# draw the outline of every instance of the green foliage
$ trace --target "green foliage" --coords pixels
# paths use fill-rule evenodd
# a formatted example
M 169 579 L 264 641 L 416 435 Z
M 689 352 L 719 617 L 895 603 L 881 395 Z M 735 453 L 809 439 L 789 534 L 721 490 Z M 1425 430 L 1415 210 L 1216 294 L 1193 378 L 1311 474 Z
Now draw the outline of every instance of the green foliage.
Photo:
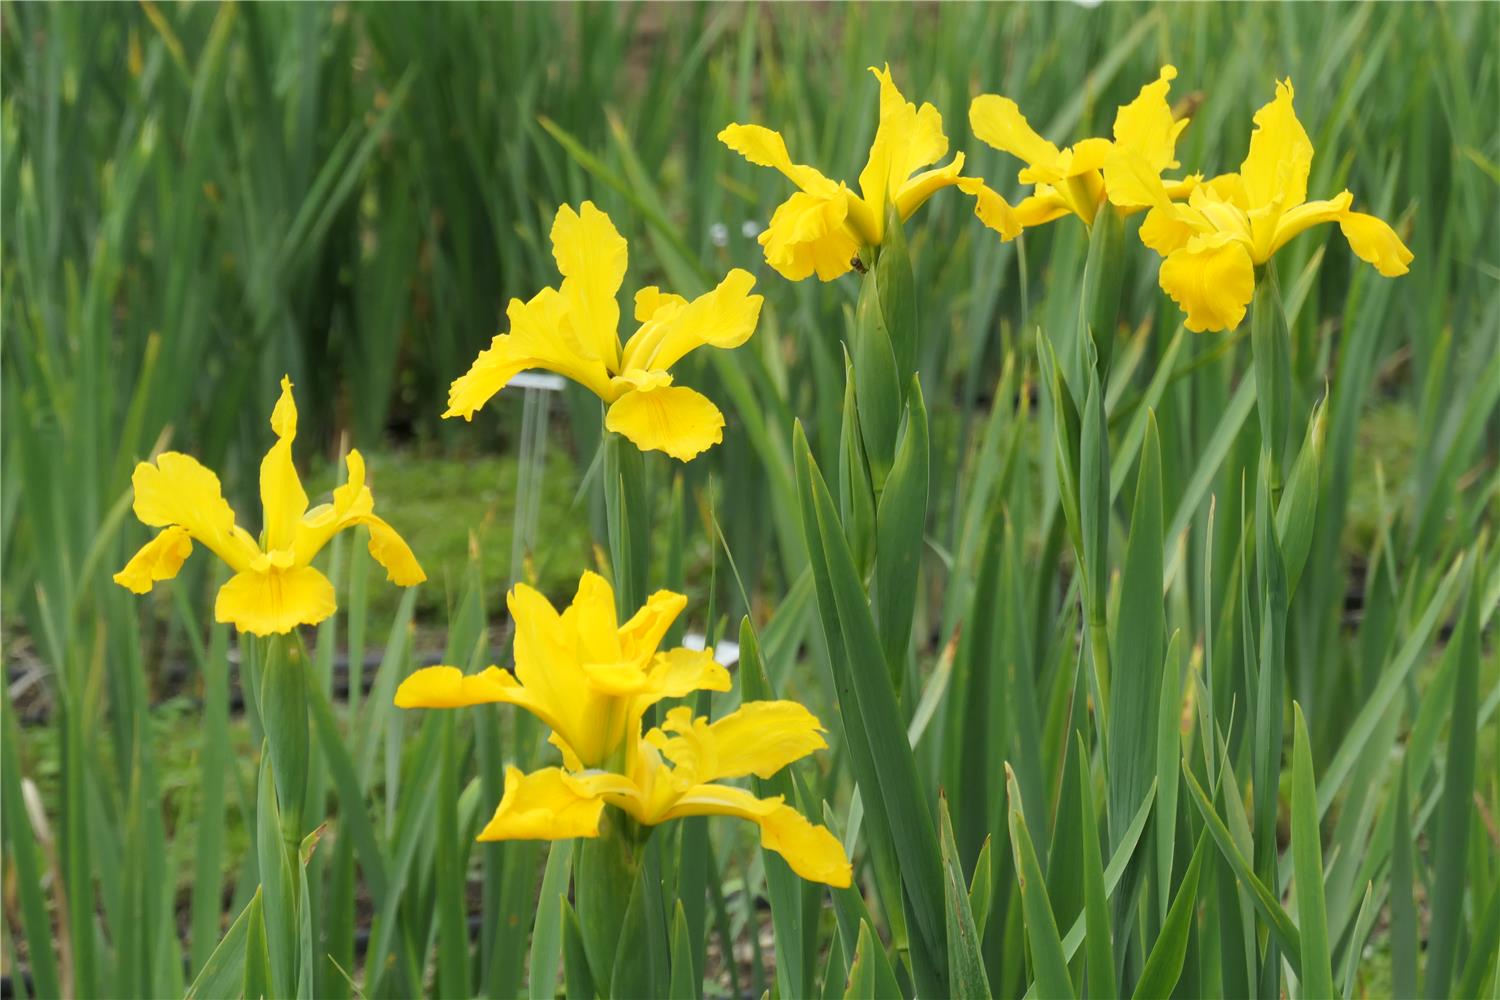
M 1495 6 L 1117 5 L 793 6 L 7 5 L 0 23 L 0 563 L 9 683 L 0 710 L 6 970 L 18 995 L 667 996 L 1494 995 L 1500 978 L 1500 868 L 1495 862 L 1500 525 L 1497 193 Z M 1059 146 L 1109 132 L 1115 110 L 1167 61 L 1177 66 L 1183 171 L 1237 170 L 1258 107 L 1288 74 L 1316 153 L 1307 189 L 1390 219 L 1415 254 L 1408 277 L 1380 278 L 1325 226 L 1278 251 L 1238 331 L 1187 333 L 1131 217 L 1058 220 L 1005 244 L 949 189 L 891 231 L 863 277 L 789 283 L 766 267 L 755 235 L 791 189 L 783 176 L 741 162 L 714 138 L 732 120 L 778 127 L 796 160 L 856 179 L 879 115 L 870 66 L 889 62 L 908 99 L 935 105 L 964 168 L 1015 202 L 1017 161 L 972 139 L 965 111 L 977 92 L 1005 93 Z M 717 719 L 748 698 L 794 698 L 823 720 L 829 751 L 752 786 L 828 823 L 854 859 L 855 886 L 831 891 L 802 881 L 740 823 L 673 821 L 637 846 L 614 912 L 592 892 L 599 842 L 474 844 L 502 792 L 503 769 L 556 763 L 539 727 L 504 705 L 450 716 L 395 710 L 395 686 L 418 665 L 511 663 L 501 587 L 524 578 L 557 596 L 589 565 L 611 573 L 625 611 L 663 585 L 691 595 L 680 630 L 715 638 L 742 620 L 735 686 L 694 706 Z M 689 465 L 617 447 L 592 396 L 502 394 L 470 424 L 439 419 L 448 384 L 503 325 L 504 303 L 557 281 L 546 237 L 556 206 L 589 198 L 610 212 L 630 242 L 632 278 L 691 295 L 744 266 L 766 298 L 759 332 L 737 352 L 699 351 L 674 373 L 725 411 L 724 443 Z M 143 601 L 108 580 L 147 535 L 129 515 L 132 464 L 167 447 L 202 458 L 252 531 L 269 405 L 282 372 L 298 384 L 315 503 L 349 444 L 366 453 L 379 511 L 409 539 L 430 575 L 424 588 L 397 594 L 353 538 L 320 561 L 338 588 L 339 615 L 271 657 L 211 619 L 220 572 L 202 553 Z

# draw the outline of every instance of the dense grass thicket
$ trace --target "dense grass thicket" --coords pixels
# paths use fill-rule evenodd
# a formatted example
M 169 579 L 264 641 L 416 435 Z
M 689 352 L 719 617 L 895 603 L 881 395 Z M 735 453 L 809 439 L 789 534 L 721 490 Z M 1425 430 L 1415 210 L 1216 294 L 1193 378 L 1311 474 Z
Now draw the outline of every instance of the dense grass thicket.
M 1493 4 L 908 5 L 5 4 L 0 9 L 0 566 L 6 675 L 0 767 L 4 860 L 0 961 L 12 995 L 607 996 L 1489 996 L 1500 996 L 1500 544 L 1500 6 Z M 1117 108 L 1171 63 L 1182 172 L 1238 170 L 1257 110 L 1287 76 L 1313 148 L 1309 197 L 1349 190 L 1411 248 L 1410 273 L 1386 279 L 1355 257 L 1334 225 L 1305 232 L 1267 263 L 1251 316 L 1226 333 L 1190 333 L 1127 217 L 1113 322 L 1090 332 L 1098 233 L 1069 216 L 1003 242 L 956 189 L 940 191 L 870 256 L 870 274 L 788 282 L 767 265 L 757 238 L 791 187 L 715 138 L 732 121 L 779 129 L 796 159 L 854 183 L 879 123 L 875 68 L 888 65 L 908 100 L 934 104 L 964 169 L 1016 203 L 1018 162 L 974 137 L 967 112 L 977 94 L 1005 94 L 1058 146 L 1109 133 Z M 821 719 L 828 747 L 754 786 L 834 831 L 854 865 L 849 889 L 803 882 L 742 823 L 674 819 L 640 844 L 615 964 L 601 968 L 585 840 L 474 842 L 505 789 L 505 768 L 557 764 L 543 725 L 505 704 L 447 713 L 395 709 L 397 686 L 420 666 L 514 663 L 506 589 L 529 582 L 562 607 L 586 568 L 605 574 L 626 616 L 659 588 L 689 597 L 663 646 L 717 642 L 733 688 L 672 701 L 719 719 L 750 700 L 793 699 Z M 560 205 L 604 208 L 630 244 L 621 311 L 648 284 L 694 297 L 743 267 L 765 300 L 754 337 L 735 351 L 699 350 L 672 370 L 724 411 L 723 442 L 689 463 L 621 448 L 586 389 L 507 389 L 470 422 L 441 419 L 450 384 L 505 325 L 505 304 L 559 280 L 548 234 Z M 142 599 L 109 579 L 151 534 L 131 517 L 134 464 L 169 448 L 201 458 L 241 516 L 259 509 L 259 470 L 282 374 L 297 385 L 297 460 L 316 504 L 341 480 L 343 455 L 358 446 L 379 508 L 423 561 L 427 582 L 398 592 L 356 537 L 338 536 L 317 562 L 337 588 L 338 614 L 269 646 L 214 620 L 214 593 L 229 573 L 203 553 Z M 883 416 L 858 383 L 871 324 L 898 336 L 883 277 L 909 262 L 906 369 Z M 269 776 L 278 723 L 264 700 L 290 662 L 312 726 L 296 808 Z M 1264 376 L 1267 301 L 1286 324 L 1275 385 Z M 871 428 L 887 417 L 893 444 L 881 465 Z

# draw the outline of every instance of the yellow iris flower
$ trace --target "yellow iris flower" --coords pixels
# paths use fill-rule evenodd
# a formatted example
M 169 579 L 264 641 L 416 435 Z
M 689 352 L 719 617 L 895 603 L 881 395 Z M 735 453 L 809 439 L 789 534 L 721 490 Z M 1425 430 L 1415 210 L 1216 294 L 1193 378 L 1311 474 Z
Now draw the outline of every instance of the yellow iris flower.
M 1242 320 L 1254 293 L 1256 268 L 1265 264 L 1287 241 L 1316 224 L 1337 222 L 1355 254 L 1389 278 L 1405 274 L 1413 255 L 1387 223 L 1373 216 L 1349 210 L 1353 197 L 1347 189 L 1332 199 L 1308 201 L 1306 191 L 1314 149 L 1294 110 L 1292 82 L 1278 81 L 1274 99 L 1256 111 L 1248 152 L 1239 172 L 1222 175 L 1194 189 L 1186 205 L 1180 203 L 1138 162 L 1122 161 L 1118 184 L 1152 207 L 1140 229 L 1141 241 L 1164 256 L 1159 277 L 1160 285 L 1185 312 L 1187 329 L 1201 332 L 1231 329 Z
M 215 474 L 189 455 L 164 451 L 154 463 L 140 462 L 133 472 L 134 513 L 145 525 L 163 528 L 112 579 L 136 594 L 148 593 L 156 582 L 175 577 L 197 541 L 236 571 L 217 593 L 215 619 L 256 635 L 287 633 L 300 624 L 318 624 L 336 611 L 335 590 L 328 578 L 309 564 L 336 532 L 362 524 L 370 529 L 369 551 L 396 584 L 411 587 L 427 578 L 409 547 L 389 524 L 373 513 L 373 497 L 365 482 L 364 461 L 356 449 L 347 454 L 347 482 L 333 491 L 332 502 L 311 509 L 291 458 L 298 418 L 289 378 L 284 377 L 270 423 L 278 439 L 261 463 L 260 482 L 264 521 L 264 546 L 237 522 Z
M 717 288 L 691 301 L 649 286 L 636 293 L 634 315 L 640 326 L 622 348 L 619 338 L 620 309 L 616 298 L 627 270 L 628 248 L 607 214 L 585 200 L 577 212 L 567 205 L 558 210 L 551 232 L 554 257 L 563 279 L 559 288 L 545 288 L 528 301 L 512 299 L 507 309 L 510 332 L 497 335 L 465 374 L 451 384 L 445 417 L 462 416 L 467 420 L 521 370 L 540 368 L 565 376 L 588 388 L 608 404 L 605 427 L 626 437 L 642 450 L 659 450 L 685 462 L 722 440 L 723 415 L 710 400 L 690 388 L 675 386 L 668 368 L 697 347 L 735 348 L 754 333 L 763 299 L 750 293 L 755 278 L 742 269 L 731 270 Z
M 659 591 L 628 622 L 618 624 L 612 589 L 598 574 L 584 573 L 571 605 L 560 613 L 538 592 L 519 584 L 507 598 L 516 629 L 514 675 L 495 666 L 468 677 L 449 665 L 417 670 L 399 686 L 394 702 L 401 708 L 450 708 L 500 702 L 518 705 L 548 725 L 565 763 L 526 774 L 508 767 L 503 797 L 479 840 L 598 837 L 604 805 L 613 805 L 647 827 L 685 816 L 730 815 L 758 823 L 763 846 L 780 853 L 801 877 L 841 887 L 851 884 L 851 867 L 840 843 L 827 828 L 813 824 L 778 797 L 761 799 L 744 789 L 716 782 L 752 774 L 767 778 L 790 763 L 826 746 L 818 720 L 800 704 L 786 701 L 752 702 L 712 723 L 681 706 L 668 712 L 662 726 L 641 734 L 644 712 L 656 702 L 700 690 L 729 690 L 729 674 L 708 652 L 684 649 L 658 652 L 660 640 L 687 602 L 683 595 Z
M 801 280 L 815 273 L 822 281 L 830 281 L 849 271 L 861 249 L 882 244 L 888 204 L 894 203 L 903 222 L 939 189 L 953 185 L 976 198 L 976 215 L 1008 241 L 1021 231 L 1011 206 L 979 178 L 959 176 L 965 159 L 960 151 L 948 165 L 916 173 L 946 156 L 949 148 L 940 113 L 930 104 L 916 105 L 906 100 L 892 81 L 888 65 L 883 69 L 869 68 L 880 83 L 879 126 L 866 163 L 858 178 L 858 196 L 844 182 L 835 182 L 811 166 L 793 163 L 780 133 L 758 125 L 730 124 L 717 135 L 721 142 L 753 163 L 779 170 L 800 189 L 777 208 L 760 238 L 768 264 L 789 280 Z
M 660 652 L 658 644 L 686 605 L 686 597 L 664 590 L 652 595 L 638 612 L 623 624 L 618 623 L 612 587 L 596 572 L 583 573 L 571 604 L 560 614 L 540 592 L 520 583 L 506 597 L 515 628 L 515 674 L 493 666 L 478 674 L 466 676 L 453 666 L 432 666 L 411 674 L 399 687 L 394 702 L 401 708 L 450 708 L 499 702 L 517 705 L 539 718 L 553 731 L 552 739 L 572 767 L 601 767 L 622 757 L 639 731 L 641 717 L 649 707 L 664 698 L 679 697 L 698 690 L 728 691 L 730 676 L 707 652 L 681 648 Z
M 970 125 L 975 137 L 1027 163 L 1018 173 L 1019 183 L 1034 185 L 1034 192 L 1017 205 L 1014 212 L 1022 228 L 1032 228 L 1072 213 L 1091 226 L 1099 210 L 1107 201 L 1127 213 L 1153 204 L 1138 198 L 1134 189 L 1119 189 L 1107 182 L 1114 159 L 1126 154 L 1140 158 L 1158 178 L 1163 171 L 1180 167 L 1175 157 L 1175 144 L 1189 120 L 1175 120 L 1165 97 L 1177 72 L 1173 65 L 1162 66 L 1157 80 L 1143 86 L 1134 100 L 1118 108 L 1113 128 L 1113 139 L 1089 138 L 1061 150 L 1032 129 L 1013 100 L 994 94 L 979 95 L 970 106 Z M 1199 181 L 1197 175 L 1165 183 L 1173 197 L 1185 196 Z

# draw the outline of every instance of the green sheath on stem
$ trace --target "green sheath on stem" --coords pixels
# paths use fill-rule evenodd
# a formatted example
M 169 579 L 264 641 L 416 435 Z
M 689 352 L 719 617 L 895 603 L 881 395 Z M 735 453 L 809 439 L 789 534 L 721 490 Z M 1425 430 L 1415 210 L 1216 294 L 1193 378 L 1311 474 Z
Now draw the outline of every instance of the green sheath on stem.
M 264 640 L 260 695 L 260 710 L 273 769 L 283 837 L 294 856 L 301 837 L 302 818 L 301 813 L 307 782 L 309 743 L 309 722 L 305 667 L 303 659 L 290 648 L 287 635 L 274 635 Z
M 1114 337 L 1117 329 L 1125 259 L 1123 218 L 1112 206 L 1102 206 L 1090 228 L 1090 238 L 1084 281 L 1080 337 L 1077 346 L 1079 360 L 1085 363 L 1089 360 L 1085 342 L 1092 343 L 1095 356 L 1093 360 L 1101 382 L 1105 381 L 1111 362 Z
M 607 809 L 602 820 L 600 837 L 579 840 L 575 862 L 575 900 L 586 957 L 595 983 L 609 983 L 614 970 L 633 891 L 639 879 L 642 858 L 637 826 L 624 815 Z
M 1289 444 L 1291 395 L 1290 338 L 1274 266 L 1263 266 L 1257 269 L 1254 297 L 1250 307 L 1251 339 L 1263 449 L 1270 455 L 1270 490 L 1273 512 L 1279 506 L 1283 483 L 1283 469 Z

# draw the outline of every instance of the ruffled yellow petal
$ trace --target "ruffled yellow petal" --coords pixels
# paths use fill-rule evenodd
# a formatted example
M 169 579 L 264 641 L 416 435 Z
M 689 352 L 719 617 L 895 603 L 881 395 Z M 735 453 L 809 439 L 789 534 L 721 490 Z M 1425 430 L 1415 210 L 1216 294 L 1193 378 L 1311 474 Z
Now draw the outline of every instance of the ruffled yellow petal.
M 316 625 L 332 615 L 336 609 L 334 587 L 327 577 L 312 567 L 303 566 L 282 570 L 275 569 L 265 572 L 245 571 L 236 574 L 219 589 L 215 606 L 215 621 L 234 624 L 241 631 L 263 636 L 290 632 L 299 625 Z
M 302 486 L 293 462 L 292 447 L 297 428 L 297 415 L 290 378 L 284 376 L 281 382 L 281 394 L 269 421 L 278 439 L 263 459 L 260 468 L 260 491 L 264 514 L 265 548 L 268 553 L 275 553 L 292 548 L 297 523 L 307 510 L 308 498 Z
M 372 557 L 387 570 L 387 579 L 402 586 L 410 586 L 423 582 L 426 577 L 410 548 L 392 526 L 373 513 L 373 495 L 365 483 L 365 463 L 357 449 L 351 449 L 346 458 L 346 482 L 333 490 L 333 501 L 309 511 L 296 523 L 293 546 L 296 565 L 307 565 L 337 532 L 362 524 L 367 526 L 370 534 L 368 549 Z
M 1143 244 L 1164 257 L 1186 246 L 1192 238 L 1200 233 L 1211 232 L 1212 228 L 1201 215 L 1188 207 L 1173 202 L 1152 207 L 1147 213 L 1139 229 L 1139 236 Z
M 626 370 L 636 368 L 653 371 L 666 370 L 697 347 L 706 345 L 730 350 L 744 343 L 755 331 L 763 301 L 763 296 L 750 294 L 756 280 L 748 271 L 737 268 L 731 270 L 715 289 L 687 303 L 673 302 L 657 304 L 650 317 L 631 338 L 624 350 L 622 365 Z
M 1273 226 L 1272 213 L 1280 214 L 1282 207 L 1279 201 L 1247 211 L 1234 202 L 1220 197 L 1218 186 L 1206 185 L 1193 190 L 1189 200 L 1189 207 L 1201 216 L 1207 231 L 1213 231 L 1229 235 L 1250 245 L 1254 244 L 1254 232 L 1251 215 L 1251 211 L 1258 213 L 1263 220 L 1270 218 Z
M 788 280 L 798 281 L 815 274 L 823 281 L 831 281 L 849 271 L 861 248 L 861 242 L 845 223 L 849 213 L 850 195 L 841 187 L 826 197 L 800 192 L 792 195 L 777 208 L 759 239 L 769 265 Z
M 1154 167 L 1145 155 L 1135 149 L 1117 144 L 1105 160 L 1102 170 L 1108 199 L 1114 205 L 1124 208 L 1145 208 L 1162 206 L 1170 200 L 1165 186 L 1160 176 L 1160 169 Z
M 686 606 L 687 600 L 685 595 L 666 590 L 659 590 L 651 595 L 645 604 L 625 623 L 619 627 L 618 633 L 621 656 L 640 663 L 654 655 L 662 639 Z
M 885 205 L 901 188 L 916 170 L 937 161 L 948 153 L 948 141 L 943 131 L 941 116 L 933 105 L 925 102 L 920 108 L 906 100 L 894 83 L 887 66 L 881 69 L 869 67 L 881 85 L 879 122 L 866 164 L 858 178 L 861 195 L 874 217 L 873 243 L 879 244 L 883 236 Z
M 192 541 L 186 529 L 177 524 L 166 528 L 145 544 L 113 578 L 116 583 L 138 594 L 145 594 L 151 590 L 155 582 L 174 578 L 192 550 Z
M 1249 252 L 1241 242 L 1225 234 L 1214 234 L 1206 237 L 1196 237 L 1184 247 L 1170 254 L 1162 263 L 1159 278 L 1161 286 L 1186 314 L 1185 324 L 1189 330 L 1200 332 L 1226 330 L 1237 326 L 1243 318 L 1254 291 L 1254 269 Z
M 169 451 L 158 456 L 155 463 L 138 462 L 132 477 L 135 515 L 146 525 L 156 527 L 181 526 L 197 541 L 206 546 L 237 572 L 247 570 L 260 553 L 253 539 L 236 527 L 234 513 L 225 500 L 217 476 L 191 456 Z
M 549 370 L 578 382 L 603 398 L 609 395 L 609 374 L 602 359 L 576 335 L 572 328 L 567 300 L 555 289 L 545 288 L 529 301 L 511 300 L 507 309 L 510 332 L 495 337 L 489 347 L 480 353 L 467 372 L 451 384 L 445 417 L 463 416 L 466 421 L 519 372 L 534 368 Z
M 612 586 L 600 574 L 586 570 L 581 575 L 571 603 L 560 615 L 560 622 L 565 633 L 572 638 L 578 657 L 584 662 L 612 662 L 621 659 L 615 596 Z
M 839 186 L 811 166 L 793 163 L 780 133 L 758 125 L 731 124 L 719 132 L 717 138 L 729 148 L 754 164 L 775 169 L 784 174 L 804 192 L 820 197 L 829 197 Z
M 560 206 L 551 231 L 554 258 L 563 277 L 560 292 L 568 307 L 568 316 L 574 334 L 593 356 L 612 369 L 618 364 L 620 348 L 618 335 L 619 307 L 616 297 L 625 275 L 628 261 L 627 245 L 608 216 L 591 202 L 585 200 L 576 213 L 569 205 Z
M 768 778 L 787 765 L 827 746 L 819 720 L 802 705 L 791 701 L 753 701 L 711 723 L 705 717 L 694 718 L 689 707 L 671 709 L 661 730 L 672 735 L 661 745 L 661 753 L 680 769 L 687 769 L 698 783 L 751 775 Z
M 1113 146 L 1109 140 L 1101 138 L 1087 138 L 1064 150 L 1060 156 L 1055 170 L 1022 171 L 1020 178 L 1023 183 L 1050 183 L 1060 179 L 1079 177 L 1101 170 Z
M 852 866 L 841 844 L 827 827 L 811 822 L 790 806 L 783 805 L 759 820 L 762 847 L 778 853 L 800 878 L 838 888 L 848 888 L 852 882 Z
M 969 115 L 971 130 L 975 136 L 990 145 L 1022 160 L 1033 168 L 1056 171 L 1060 153 L 1057 147 L 1040 136 L 1031 128 L 1013 100 L 998 95 L 986 94 L 978 97 L 971 103 Z
M 1352 200 L 1352 195 L 1346 190 L 1333 199 L 1307 202 L 1278 215 L 1274 227 L 1268 258 L 1298 234 L 1316 225 L 1338 221 L 1345 215 Z
M 1072 212 L 1069 202 L 1054 188 L 1044 185 L 1039 185 L 1034 194 L 1023 199 L 1015 208 L 1014 213 L 1016 221 L 1023 229 L 1035 227 L 1055 220 Z
M 394 705 L 404 709 L 449 709 L 501 703 L 513 705 L 530 713 L 554 730 L 570 728 L 568 720 L 557 716 L 553 706 L 537 696 L 537 692 L 522 685 L 510 673 L 493 665 L 476 674 L 466 675 L 457 667 L 440 665 L 418 669 L 401 682 L 394 697 Z
M 1250 197 L 1243 178 L 1240 174 L 1232 172 L 1216 176 L 1206 181 L 1200 181 L 1201 196 L 1196 189 L 1188 193 L 1194 197 L 1205 197 L 1228 203 L 1246 211 L 1250 208 Z
M 584 663 L 583 669 L 594 693 L 613 699 L 621 699 L 644 692 L 650 684 L 648 675 L 636 663 L 628 661 L 615 661 L 606 663 Z
M 924 171 L 902 182 L 891 195 L 903 220 L 909 219 L 922 204 L 938 191 L 946 187 L 958 185 L 962 179 L 960 175 L 965 160 L 964 153 L 958 152 L 950 163 L 942 167 Z
M 656 286 L 648 286 L 639 290 L 634 296 L 634 319 L 641 324 L 651 320 L 661 311 L 686 305 L 687 300 L 679 295 L 663 292 Z
M 546 768 L 528 775 L 511 765 L 506 770 L 504 795 L 492 818 L 477 836 L 480 841 L 527 839 L 551 840 L 598 836 L 599 820 L 605 804 L 602 799 L 589 794 L 587 787 L 558 768 Z
M 1128 150 L 1140 156 L 1158 177 L 1162 171 L 1177 168 L 1179 164 L 1175 157 L 1175 146 L 1179 136 L 1188 123 L 1187 119 L 1175 121 L 1166 98 L 1171 83 L 1178 73 L 1174 66 L 1166 65 L 1161 68 L 1158 79 L 1142 87 L 1136 99 L 1119 107 L 1113 126 L 1114 144 L 1117 148 Z M 1137 205 L 1154 204 L 1148 201 L 1136 201 Z
M 842 888 L 851 884 L 852 869 L 840 843 L 826 827 L 813 824 L 794 809 L 785 805 L 779 797 L 759 799 L 746 790 L 724 785 L 702 784 L 689 789 L 672 807 L 662 819 L 699 815 L 729 815 L 749 820 L 760 825 L 762 847 L 780 854 L 794 872 L 804 879 Z
M 677 648 L 657 656 L 651 666 L 652 682 L 658 698 L 676 698 L 698 690 L 727 691 L 731 689 L 731 679 L 727 669 L 717 662 L 711 651 Z
M 403 709 L 426 708 L 457 708 L 489 703 L 514 702 L 518 685 L 514 677 L 497 667 L 491 666 L 477 674 L 466 675 L 456 666 L 437 665 L 417 670 L 402 681 L 394 695 L 394 705 Z
M 368 552 L 387 572 L 387 580 L 405 588 L 424 582 L 427 578 L 413 552 L 405 541 L 388 522 L 372 513 L 348 518 L 341 527 L 350 527 L 361 524 L 365 525 L 369 531 Z
M 589 687 L 579 662 L 575 633 L 565 628 L 561 617 L 544 595 L 525 584 L 518 584 L 507 594 L 507 606 L 515 626 L 513 651 L 516 677 L 538 707 L 531 710 L 545 719 L 550 727 L 563 732 L 564 737 L 593 765 L 599 761 L 589 751 L 591 734 L 582 732 L 576 723 L 584 711 Z
M 1164 179 L 1163 184 L 1168 198 L 1174 201 L 1186 200 L 1197 186 L 1203 182 L 1202 174 L 1193 174 L 1179 179 Z
M 999 233 L 1004 241 L 1012 240 L 1021 233 L 1023 227 L 1018 212 L 1000 195 L 989 187 L 979 178 L 959 177 L 956 183 L 960 190 L 976 198 L 975 214 L 985 226 Z
M 663 388 L 630 391 L 619 397 L 607 410 L 605 424 L 608 430 L 621 434 L 643 451 L 658 450 L 685 463 L 722 440 L 724 416 L 713 403 L 695 390 L 677 385 Z
M 1380 274 L 1388 278 L 1407 274 L 1413 254 L 1389 225 L 1375 216 L 1354 212 L 1345 212 L 1339 219 L 1341 230 L 1357 256 L 1376 267 Z
M 1313 147 L 1293 108 L 1294 91 L 1291 80 L 1277 81 L 1275 98 L 1257 111 L 1253 119 L 1256 127 L 1252 133 L 1248 153 L 1240 170 L 1251 208 L 1267 205 L 1280 197 L 1284 209 L 1295 207 L 1306 200 L 1306 187 L 1314 152 Z

